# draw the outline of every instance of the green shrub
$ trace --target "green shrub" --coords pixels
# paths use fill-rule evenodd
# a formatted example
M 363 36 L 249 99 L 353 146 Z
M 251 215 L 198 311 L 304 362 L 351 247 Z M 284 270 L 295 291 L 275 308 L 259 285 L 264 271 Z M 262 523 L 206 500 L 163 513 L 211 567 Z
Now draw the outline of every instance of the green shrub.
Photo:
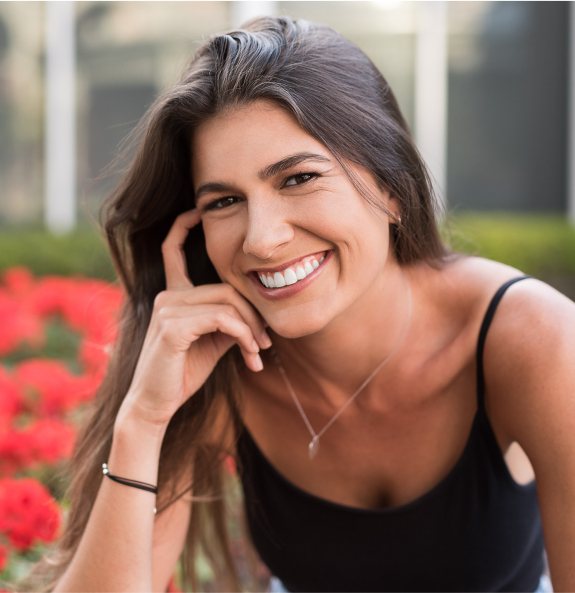
M 0 271 L 15 266 L 25 266 L 38 276 L 48 275 L 79 276 L 99 278 L 106 280 L 113 280 L 115 275 L 111 261 L 103 238 L 93 229 L 80 229 L 64 235 L 55 235 L 39 230 L 13 230 L 0 232 Z
M 559 217 L 507 214 L 466 214 L 449 219 L 446 232 L 451 235 L 451 244 L 456 250 L 476 254 L 514 266 L 534 276 L 575 275 L 575 227 L 569 225 L 567 221 Z

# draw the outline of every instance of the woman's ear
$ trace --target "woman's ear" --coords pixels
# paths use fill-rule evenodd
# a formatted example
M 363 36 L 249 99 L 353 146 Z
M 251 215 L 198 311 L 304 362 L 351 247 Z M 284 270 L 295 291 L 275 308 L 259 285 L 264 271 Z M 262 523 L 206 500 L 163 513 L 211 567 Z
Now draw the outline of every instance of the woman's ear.
M 385 209 L 389 219 L 389 224 L 396 224 L 396 225 L 401 223 L 401 205 L 399 199 L 392 195 L 387 189 L 382 190 Z

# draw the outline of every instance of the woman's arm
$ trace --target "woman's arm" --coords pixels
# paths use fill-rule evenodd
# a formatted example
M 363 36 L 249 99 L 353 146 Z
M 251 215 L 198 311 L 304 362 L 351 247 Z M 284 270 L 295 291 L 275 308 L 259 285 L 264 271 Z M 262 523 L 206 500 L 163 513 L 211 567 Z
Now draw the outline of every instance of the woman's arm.
M 235 344 L 239 345 L 247 367 L 255 371 L 261 370 L 260 348 L 271 345 L 261 318 L 249 303 L 230 286 L 223 284 L 194 287 L 187 274 L 183 246 L 189 230 L 200 222 L 199 212 L 192 210 L 177 217 L 162 246 L 167 289 L 156 296 L 150 321 L 132 380 L 115 422 L 110 456 L 107 462 L 111 473 L 129 479 L 157 485 L 161 445 L 170 420 L 179 408 L 202 387 L 221 357 Z M 57 585 L 55 591 L 139 591 L 164 590 L 182 548 L 190 514 L 181 504 L 154 527 L 155 493 L 120 484 L 104 476 L 86 526 L 72 560 Z
M 159 593 L 166 592 L 170 581 L 174 575 L 176 563 L 182 554 L 191 517 L 192 504 L 190 498 L 191 493 L 187 493 L 184 497 L 179 499 L 171 505 L 157 517 L 154 528 L 152 555 L 152 576 L 153 586 L 152 591 Z
M 158 576 L 154 575 L 152 555 L 154 530 L 154 507 L 157 499 L 153 493 L 118 484 L 104 477 L 78 548 L 71 563 L 57 585 L 54 591 L 150 591 L 161 573 L 174 567 L 159 569 Z M 156 426 L 128 418 L 116 424 L 111 452 L 108 464 L 112 473 L 152 484 L 157 484 L 158 464 L 163 431 Z
M 575 303 L 541 282 L 528 280 L 513 287 L 502 301 L 487 340 L 485 364 L 487 381 L 487 402 L 494 416 L 510 438 L 519 443 L 529 457 L 534 469 L 552 582 L 555 591 L 575 591 Z

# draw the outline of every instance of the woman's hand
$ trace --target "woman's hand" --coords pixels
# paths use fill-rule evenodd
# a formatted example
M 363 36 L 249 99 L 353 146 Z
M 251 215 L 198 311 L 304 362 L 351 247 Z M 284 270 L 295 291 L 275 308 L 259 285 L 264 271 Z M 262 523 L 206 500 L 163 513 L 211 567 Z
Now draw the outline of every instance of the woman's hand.
M 156 425 L 165 426 L 179 407 L 202 386 L 223 354 L 235 344 L 239 345 L 247 367 L 254 372 L 264 368 L 258 350 L 271 346 L 271 342 L 266 333 L 263 321 L 251 304 L 228 284 L 194 286 L 187 273 L 183 247 L 188 231 L 200 222 L 200 213 L 194 209 L 177 217 L 162 246 L 167 288 L 156 297 L 150 322 L 131 385 L 119 412 Z

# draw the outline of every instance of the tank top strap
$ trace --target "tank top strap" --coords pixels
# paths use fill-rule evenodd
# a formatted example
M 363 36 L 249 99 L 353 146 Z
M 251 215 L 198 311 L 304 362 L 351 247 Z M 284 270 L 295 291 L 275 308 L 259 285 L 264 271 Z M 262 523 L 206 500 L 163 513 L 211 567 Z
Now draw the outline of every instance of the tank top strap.
M 476 355 L 477 389 L 477 400 L 478 410 L 484 410 L 484 396 L 485 384 L 483 362 L 484 347 L 487 334 L 499 303 L 507 290 L 511 286 L 517 282 L 530 278 L 528 275 L 512 278 L 500 286 L 492 298 L 487 309 L 481 325 L 478 338 Z

